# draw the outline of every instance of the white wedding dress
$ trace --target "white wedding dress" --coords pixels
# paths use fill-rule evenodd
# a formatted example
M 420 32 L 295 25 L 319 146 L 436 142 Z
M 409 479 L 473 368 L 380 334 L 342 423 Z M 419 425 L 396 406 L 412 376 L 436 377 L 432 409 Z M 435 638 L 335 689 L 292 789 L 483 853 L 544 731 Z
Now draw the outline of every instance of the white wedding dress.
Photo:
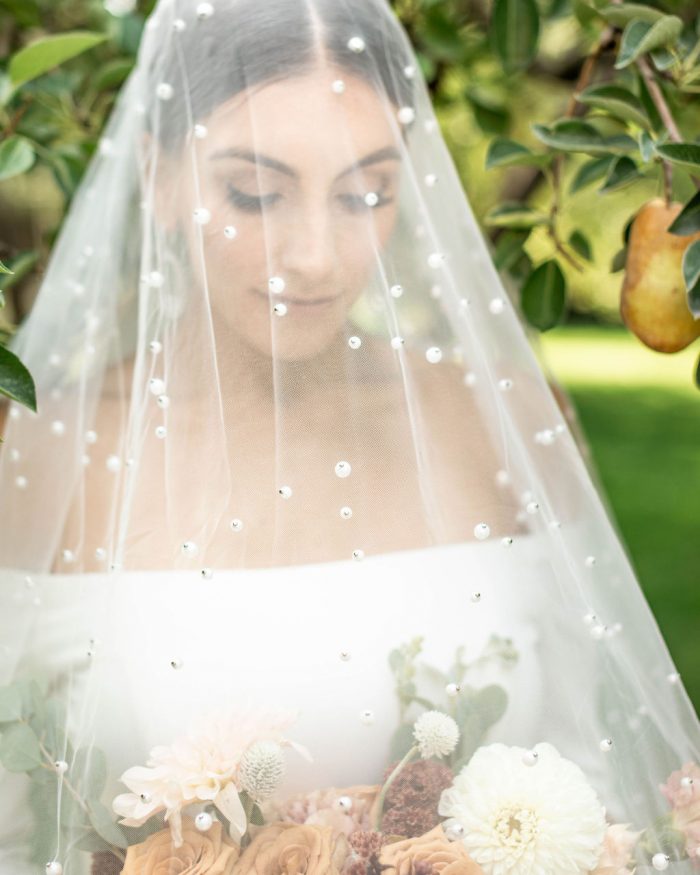
M 2 618 L 7 672 L 65 674 L 74 747 L 93 744 L 106 753 L 110 779 L 103 801 L 110 808 L 112 798 L 126 789 L 117 779 L 127 767 L 145 764 L 152 746 L 169 744 L 187 732 L 192 719 L 231 707 L 290 708 L 299 714 L 287 735 L 308 749 L 312 763 L 290 751 L 287 776 L 281 794 L 327 787 L 377 782 L 388 764 L 391 737 L 400 722 L 396 684 L 388 663 L 389 652 L 416 637 L 424 638 L 420 661 L 448 675 L 459 646 L 466 664 L 477 660 L 493 635 L 510 640 L 518 659 L 485 658 L 468 670 L 463 683 L 476 688 L 498 683 L 507 693 L 509 706 L 485 738 L 529 747 L 545 739 L 565 745 L 565 739 L 542 738 L 544 727 L 555 725 L 546 707 L 548 667 L 541 662 L 538 632 L 555 631 L 557 611 L 549 598 L 554 577 L 539 535 L 525 535 L 506 548 L 497 538 L 368 556 L 360 562 L 343 560 L 296 566 L 216 571 L 209 580 L 192 571 L 138 571 L 109 576 L 97 574 L 36 576 L 14 575 L 18 606 L 30 613 L 37 600 L 42 601 L 41 624 L 32 628 L 33 646 L 22 648 L 27 665 L 13 666 L 11 641 L 21 612 Z M 22 844 L 32 830 L 31 813 L 16 806 L 27 776 L 6 774 L 0 787 L 1 875 L 29 875 L 35 868 L 22 869 Z M 445 682 L 427 669 L 418 693 L 446 706 Z M 560 663 L 550 668 L 561 677 L 567 675 L 565 648 Z M 583 763 L 579 762 L 592 775 L 596 765 Z

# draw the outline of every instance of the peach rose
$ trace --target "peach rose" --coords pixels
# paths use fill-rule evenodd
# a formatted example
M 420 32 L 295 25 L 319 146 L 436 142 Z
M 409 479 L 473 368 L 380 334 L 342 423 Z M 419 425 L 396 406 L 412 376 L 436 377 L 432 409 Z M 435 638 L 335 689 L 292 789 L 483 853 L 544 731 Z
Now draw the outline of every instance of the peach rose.
M 179 847 L 174 846 L 171 830 L 167 828 L 150 835 L 143 843 L 129 846 L 121 875 L 171 875 L 174 871 L 180 875 L 231 875 L 240 852 L 239 847 L 223 831 L 223 825 L 216 820 L 208 831 L 202 832 L 197 829 L 192 818 L 183 816 L 182 829 L 183 844 Z
M 276 823 L 261 830 L 249 846 L 245 849 L 233 870 L 234 875 L 338 875 L 348 854 L 347 841 L 343 835 L 335 836 L 332 828 L 328 826 L 300 825 L 289 823 Z
M 451 842 L 446 838 L 443 827 L 439 825 L 421 837 L 407 839 L 384 846 L 380 854 L 380 862 L 385 868 L 385 875 L 419 875 L 423 872 L 429 872 L 441 875 L 483 875 L 483 870 L 469 855 L 461 841 Z
M 604 839 L 603 850 L 597 866 L 591 875 L 631 875 L 628 866 L 632 862 L 632 851 L 642 833 L 631 831 L 628 824 L 615 824 L 608 826 Z

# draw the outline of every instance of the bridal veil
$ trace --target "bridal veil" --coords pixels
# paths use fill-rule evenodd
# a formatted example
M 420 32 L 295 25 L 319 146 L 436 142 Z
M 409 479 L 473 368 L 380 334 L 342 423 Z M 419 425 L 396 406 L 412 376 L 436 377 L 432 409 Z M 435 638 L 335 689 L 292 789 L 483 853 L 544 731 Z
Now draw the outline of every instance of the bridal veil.
M 173 874 L 431 872 L 552 875 L 697 870 L 700 841 L 700 727 L 631 567 L 496 269 L 442 137 L 415 53 L 387 3 L 375 0 L 159 0 L 146 25 L 136 66 L 122 91 L 54 248 L 38 299 L 14 346 L 38 382 L 38 415 L 12 405 L 0 463 L 0 730 L 0 872 Z

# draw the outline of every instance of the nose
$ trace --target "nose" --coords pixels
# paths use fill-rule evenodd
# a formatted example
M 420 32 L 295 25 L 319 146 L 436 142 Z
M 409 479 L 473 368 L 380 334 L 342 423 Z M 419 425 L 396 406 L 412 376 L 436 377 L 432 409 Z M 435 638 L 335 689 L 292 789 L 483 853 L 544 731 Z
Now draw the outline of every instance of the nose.
M 325 206 L 308 207 L 302 214 L 296 216 L 288 222 L 281 244 L 281 250 L 278 254 L 281 268 L 285 277 L 289 279 L 288 286 L 292 289 L 297 288 L 298 294 L 311 296 L 316 291 L 327 288 L 337 274 L 337 256 L 333 231 L 332 217 Z

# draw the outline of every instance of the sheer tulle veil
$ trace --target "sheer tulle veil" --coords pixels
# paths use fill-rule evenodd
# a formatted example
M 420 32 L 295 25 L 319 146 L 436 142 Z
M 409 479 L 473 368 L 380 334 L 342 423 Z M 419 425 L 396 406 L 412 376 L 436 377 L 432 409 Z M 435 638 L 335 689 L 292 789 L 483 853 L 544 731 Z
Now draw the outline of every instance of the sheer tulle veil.
M 125 84 L 55 246 L 35 305 L 14 346 L 37 380 L 39 414 L 11 407 L 0 463 L 0 623 L 2 630 L 0 713 L 0 870 L 4 872 L 159 874 L 161 858 L 186 873 L 437 872 L 434 853 L 461 872 L 502 875 L 696 871 L 700 832 L 699 724 L 637 580 L 501 280 L 441 134 L 414 49 L 385 0 L 160 0 L 147 22 L 136 66 Z

